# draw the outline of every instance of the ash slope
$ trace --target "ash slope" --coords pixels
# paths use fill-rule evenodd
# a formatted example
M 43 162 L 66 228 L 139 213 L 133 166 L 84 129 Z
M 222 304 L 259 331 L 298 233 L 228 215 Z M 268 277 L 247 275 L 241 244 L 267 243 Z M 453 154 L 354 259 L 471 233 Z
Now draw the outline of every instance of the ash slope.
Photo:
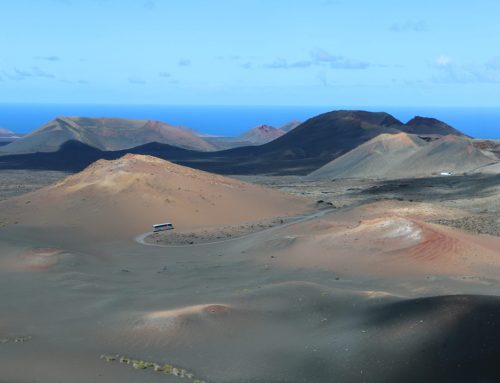
M 151 142 L 157 142 L 194 150 L 206 151 L 215 149 L 212 145 L 188 129 L 172 126 L 158 121 L 108 118 L 62 117 L 58 117 L 35 131 L 2 148 L 0 152 L 13 154 L 18 153 L 55 152 L 67 141 L 74 140 L 101 150 L 119 150 L 131 148 Z
M 403 160 L 418 152 L 426 143 L 417 136 L 409 135 L 405 133 L 393 134 L 382 134 L 347 153 L 310 174 L 307 178 L 313 180 L 336 178 L 380 177 L 389 174 L 391 170 Z
M 394 135 L 383 134 L 340 157 L 308 175 L 307 179 L 314 180 L 341 178 L 394 178 L 427 176 L 443 172 L 460 173 L 478 171 L 488 168 L 499 162 L 492 155 L 477 148 L 473 140 L 462 136 L 449 135 L 430 142 L 426 142 L 417 136 L 402 133 Z
M 79 173 L 68 177 L 54 185 L 1 203 L 2 217 L 8 221 L 31 227 L 76 228 L 93 236 L 130 238 L 139 233 L 149 231 L 152 224 L 170 221 L 179 229 L 238 224 L 276 217 L 297 214 L 307 210 L 307 202 L 302 199 L 259 186 L 177 165 L 154 157 L 130 154 L 114 161 L 100 160 Z

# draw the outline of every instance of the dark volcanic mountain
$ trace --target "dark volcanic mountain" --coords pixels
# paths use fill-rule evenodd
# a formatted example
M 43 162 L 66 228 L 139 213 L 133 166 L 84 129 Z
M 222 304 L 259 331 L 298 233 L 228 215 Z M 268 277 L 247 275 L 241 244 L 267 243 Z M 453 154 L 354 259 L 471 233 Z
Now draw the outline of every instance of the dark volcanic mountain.
M 57 152 L 0 157 L 0 168 L 32 168 L 80 170 L 99 158 L 112 159 L 120 157 L 127 153 L 147 154 L 195 168 L 222 174 L 307 174 L 383 133 L 396 134 L 406 130 L 407 126 L 389 114 L 360 111 L 335 111 L 311 118 L 288 133 L 264 145 L 240 147 L 216 152 L 206 152 L 187 150 L 164 144 L 153 143 L 118 151 L 100 151 L 80 145 L 76 155 L 74 143 L 67 143 Z
M 288 133 L 264 145 L 249 147 L 243 147 L 207 154 L 204 163 L 200 163 L 196 160 L 191 164 L 184 162 L 188 166 L 199 167 L 205 170 L 229 174 L 304 174 L 319 167 L 382 133 L 399 133 L 402 123 L 387 113 L 376 113 L 360 111 L 335 111 L 317 116 L 308 120 Z
M 428 118 L 424 117 L 416 116 L 408 122 L 406 124 L 401 130 L 407 133 L 421 135 L 455 135 L 464 136 L 464 134 L 447 124 L 443 122 L 433 118 Z
M 336 111 L 317 116 L 308 120 L 285 135 L 269 143 L 254 149 L 253 154 L 258 156 L 259 160 L 265 159 L 279 161 L 284 163 L 289 162 L 291 166 L 295 162 L 295 166 L 300 166 L 298 162 L 304 160 L 318 163 L 335 158 L 349 151 L 363 143 L 383 133 L 399 133 L 402 123 L 387 113 L 375 113 L 359 111 Z M 239 148 L 241 153 L 246 148 Z

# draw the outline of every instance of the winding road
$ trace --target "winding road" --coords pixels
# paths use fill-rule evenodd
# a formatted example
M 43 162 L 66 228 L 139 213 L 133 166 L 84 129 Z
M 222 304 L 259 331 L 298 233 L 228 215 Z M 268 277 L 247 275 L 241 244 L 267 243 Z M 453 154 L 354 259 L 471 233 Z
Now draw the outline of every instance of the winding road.
M 147 237 L 153 234 L 153 232 L 147 232 L 139 235 L 134 238 L 134 241 L 142 245 L 167 248 L 183 248 L 219 244 L 238 240 L 251 237 L 258 234 L 288 227 L 293 225 L 322 217 L 333 212 L 338 211 L 338 209 L 331 208 L 313 212 L 309 214 L 287 218 L 291 220 L 291 221 L 284 224 L 275 226 L 240 236 L 209 242 L 203 242 L 184 245 L 164 245 L 145 242 Z

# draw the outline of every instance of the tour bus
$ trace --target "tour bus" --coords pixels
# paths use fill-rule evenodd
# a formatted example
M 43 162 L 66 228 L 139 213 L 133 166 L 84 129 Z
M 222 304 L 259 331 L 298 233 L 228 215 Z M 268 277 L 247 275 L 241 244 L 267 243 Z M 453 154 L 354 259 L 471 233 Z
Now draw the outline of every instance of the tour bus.
M 154 233 L 155 232 L 167 230 L 173 230 L 174 228 L 172 223 L 163 223 L 159 224 L 156 224 L 152 225 Z

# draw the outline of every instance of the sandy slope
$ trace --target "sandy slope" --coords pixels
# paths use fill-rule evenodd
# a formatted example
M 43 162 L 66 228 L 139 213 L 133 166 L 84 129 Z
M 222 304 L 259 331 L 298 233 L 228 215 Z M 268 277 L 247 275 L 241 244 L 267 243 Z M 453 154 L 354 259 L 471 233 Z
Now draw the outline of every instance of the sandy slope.
M 153 157 L 137 155 L 127 155 L 115 161 L 100 160 L 79 173 L 68 177 L 54 185 L 3 203 L 1 207 L 3 221 L 34 227 L 76 227 L 84 233 L 105 237 L 122 236 L 128 237 L 150 230 L 153 223 L 172 222 L 179 229 L 209 227 L 258 221 L 264 219 L 301 213 L 307 209 L 307 202 L 299 198 L 229 178 L 211 174 L 177 165 Z
M 320 220 L 297 225 L 293 230 L 262 242 L 256 252 L 262 254 L 273 253 L 277 259 L 276 263 L 283 267 L 326 268 L 350 275 L 410 275 L 447 274 L 483 275 L 491 269 L 491 275 L 495 276 L 500 264 L 499 254 L 500 238 L 487 236 L 479 237 L 446 227 L 433 224 L 428 222 L 438 217 L 456 218 L 468 214 L 464 211 L 442 208 L 436 205 L 416 204 L 410 209 L 402 203 L 386 202 L 378 202 L 349 210 L 342 214 L 324 218 Z M 263 255 L 263 263 L 268 261 Z
M 448 135 L 428 143 L 416 136 L 401 133 L 396 135 L 383 134 L 358 147 L 309 174 L 306 178 L 312 180 L 342 178 L 387 178 L 391 179 L 434 175 L 443 172 L 459 173 L 479 171 L 486 168 L 494 169 L 491 164 L 499 163 L 497 159 L 477 148 L 471 139 L 454 135 Z
M 452 135 L 448 135 L 431 143 L 427 146 L 401 163 L 398 173 L 402 174 L 409 169 L 410 175 L 433 174 L 431 173 L 447 172 L 460 173 L 473 171 L 496 161 L 475 147 L 472 140 L 464 137 L 460 137 Z
M 403 133 L 397 134 L 382 134 L 356 148 L 308 175 L 307 179 L 313 180 L 329 178 L 344 178 L 381 177 L 389 175 L 401 162 L 417 152 L 427 143 L 416 136 Z

